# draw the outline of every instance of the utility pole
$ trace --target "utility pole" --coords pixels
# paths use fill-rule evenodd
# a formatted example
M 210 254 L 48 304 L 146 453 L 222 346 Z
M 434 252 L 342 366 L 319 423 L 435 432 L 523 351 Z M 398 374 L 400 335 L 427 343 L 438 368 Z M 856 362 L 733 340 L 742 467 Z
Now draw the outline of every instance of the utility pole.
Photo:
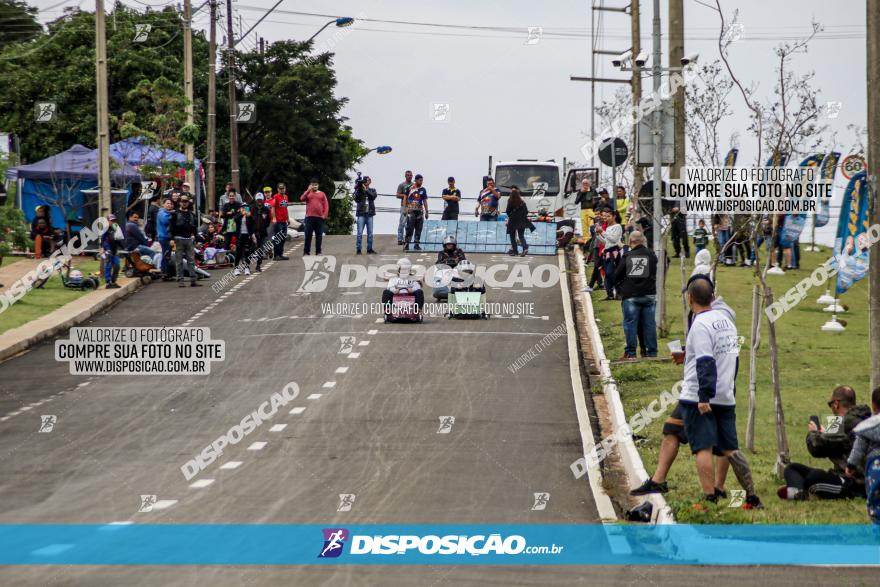
M 867 86 L 868 162 L 869 225 L 873 226 L 880 222 L 880 211 L 878 201 L 878 170 L 880 170 L 880 106 L 877 102 L 877 97 L 880 90 L 880 0 L 867 0 L 866 5 Z M 880 385 L 880 252 L 875 249 L 869 253 L 869 347 L 871 359 L 870 384 L 872 390 Z
M 638 197 L 642 184 L 642 169 L 638 166 L 637 155 L 637 125 L 633 119 L 633 129 L 631 143 L 634 160 L 633 169 L 633 189 L 631 195 L 631 201 L 634 206 L 634 210 L 638 210 Z M 641 52 L 640 35 L 640 0 L 631 0 L 630 8 L 631 20 L 631 42 L 633 55 L 637 55 Z M 631 79 L 631 89 L 634 111 L 638 108 L 642 93 L 641 70 L 637 65 L 633 64 L 633 69 Z
M 240 192 L 239 148 L 238 143 L 237 112 L 237 103 L 235 83 L 235 58 L 234 54 L 235 40 L 233 28 L 232 0 L 226 0 L 227 6 L 227 65 L 229 100 L 230 144 L 230 163 L 231 181 L 236 192 Z
M 112 214 L 111 184 L 110 179 L 108 92 L 107 59 L 106 54 L 106 20 L 103 0 L 96 0 L 96 75 L 97 97 L 97 134 L 99 154 L 98 161 L 99 175 L 98 182 L 99 194 L 97 215 L 101 216 L 101 210 L 105 209 Z
M 208 83 L 207 126 L 207 151 L 206 174 L 207 191 L 206 204 L 208 208 L 218 208 L 218 203 L 216 196 L 216 36 L 217 0 L 210 0 Z
M 656 301 L 655 314 L 657 327 L 660 332 L 666 332 L 665 319 L 665 251 L 661 220 L 663 216 L 661 196 L 662 166 L 662 107 L 656 107 L 653 113 L 653 128 L 652 132 L 653 144 L 653 176 L 652 180 L 653 192 L 652 196 L 653 210 L 653 248 L 658 258 L 656 274 Z M 655 97 L 660 95 L 662 69 L 661 64 L 662 53 L 661 46 L 660 0 L 653 0 L 653 43 L 652 72 L 653 90 Z
M 186 111 L 186 125 L 194 125 L 193 84 L 192 41 L 192 31 L 191 27 L 192 15 L 192 11 L 191 0 L 184 0 L 184 86 L 185 96 L 187 100 Z M 188 165 L 194 165 L 194 145 L 190 143 L 185 145 L 185 152 L 186 160 Z M 186 180 L 194 190 L 196 186 L 195 179 L 194 167 L 186 170 Z M 198 202 L 195 202 L 195 209 L 198 210 Z
M 681 167 L 685 165 L 685 117 L 684 88 L 683 84 L 678 86 L 673 98 L 674 120 L 674 161 L 670 173 L 670 178 L 679 178 Z M 684 27 L 683 0 L 669 0 L 668 48 L 670 68 L 679 63 L 684 56 Z

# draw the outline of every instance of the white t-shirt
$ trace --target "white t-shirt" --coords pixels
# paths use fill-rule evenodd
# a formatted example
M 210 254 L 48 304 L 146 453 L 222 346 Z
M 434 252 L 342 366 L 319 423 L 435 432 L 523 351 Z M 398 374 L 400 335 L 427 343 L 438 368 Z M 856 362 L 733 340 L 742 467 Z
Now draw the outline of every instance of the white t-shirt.
M 735 323 L 730 313 L 714 309 L 697 314 L 694 318 L 686 340 L 686 353 L 684 367 L 684 379 L 679 400 L 688 403 L 699 403 L 700 373 L 704 378 L 708 386 L 715 388 L 706 390 L 711 395 L 713 390 L 715 395 L 709 398 L 709 404 L 724 406 L 732 406 L 736 403 L 734 394 L 739 348 L 739 342 Z M 713 385 L 712 378 L 713 362 L 715 379 Z

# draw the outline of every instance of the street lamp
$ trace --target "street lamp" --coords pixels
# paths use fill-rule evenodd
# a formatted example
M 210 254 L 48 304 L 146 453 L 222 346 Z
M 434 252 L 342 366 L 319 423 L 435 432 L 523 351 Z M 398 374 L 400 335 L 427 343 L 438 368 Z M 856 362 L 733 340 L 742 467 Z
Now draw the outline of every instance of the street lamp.
M 378 146 L 370 149 L 366 152 L 369 153 L 374 151 L 378 154 L 382 155 L 390 153 L 392 151 L 392 147 L 385 145 L 381 146 Z
M 350 26 L 354 23 L 355 19 L 351 17 L 340 17 L 329 21 L 323 26 L 314 34 L 309 38 L 307 42 L 311 41 L 327 28 L 329 26 L 335 24 L 336 27 L 340 28 L 344 28 Z

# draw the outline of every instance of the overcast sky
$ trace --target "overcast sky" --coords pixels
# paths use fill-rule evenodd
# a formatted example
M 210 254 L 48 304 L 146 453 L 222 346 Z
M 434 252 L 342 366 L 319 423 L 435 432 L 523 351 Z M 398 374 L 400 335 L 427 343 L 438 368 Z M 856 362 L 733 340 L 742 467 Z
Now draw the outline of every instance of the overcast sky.
M 316 51 L 333 49 L 339 85 L 336 92 L 351 99 L 345 111 L 355 134 L 369 146 L 391 145 L 391 155 L 369 155 L 358 169 L 372 176 L 379 192 L 393 192 L 405 168 L 424 173 L 430 195 L 438 194 L 448 175 L 454 175 L 467 196 L 478 190 L 490 154 L 499 159 L 533 158 L 582 160 L 579 149 L 589 137 L 589 83 L 569 81 L 569 76 L 590 74 L 590 1 L 579 0 L 442 0 L 416 2 L 399 0 L 287 0 L 256 29 L 268 41 L 309 38 L 329 18 L 292 13 L 309 13 L 456 26 L 446 27 L 364 21 L 348 29 L 327 28 L 316 40 Z M 795 72 L 815 71 L 821 102 L 840 101 L 843 106 L 837 118 L 828 121 L 846 147 L 855 142 L 847 124 L 864 125 L 866 113 L 864 1 L 829 3 L 813 0 L 721 2 L 728 19 L 738 7 L 744 35 L 729 50 L 734 69 L 745 83 L 757 84 L 760 95 L 770 96 L 774 77 L 773 48 L 783 40 L 806 36 L 814 18 L 826 28 L 810 45 L 809 52 L 793 59 Z M 713 0 L 685 0 L 685 52 L 699 51 L 701 62 L 718 58 L 715 39 L 719 23 Z M 754 139 L 745 134 L 748 113 L 739 95 L 730 98 L 735 113 L 721 129 L 725 150 L 730 132 L 740 129 L 741 164 L 754 160 Z M 620 13 L 604 13 L 602 48 L 623 50 L 630 45 L 630 18 Z M 247 30 L 276 0 L 241 0 L 232 3 Z M 652 2 L 642 1 L 642 46 L 650 48 Z M 603 56 L 597 77 L 625 77 Z M 448 122 L 432 121 L 433 104 L 449 104 Z M 544 36 L 535 44 L 527 44 L 527 27 L 543 27 Z M 597 85 L 597 96 L 610 97 L 619 85 Z M 127 0 L 133 7 L 162 6 L 168 2 Z M 30 0 L 42 9 L 58 4 L 58 0 Z M 206 23 L 206 8 L 195 21 L 198 28 Z M 661 2 L 665 53 L 665 2 Z M 606 6 L 623 6 L 625 1 L 606 0 Z M 93 9 L 93 2 L 83 1 L 82 8 Z M 488 30 L 479 27 L 504 27 L 512 30 Z M 60 7 L 43 16 L 57 16 Z

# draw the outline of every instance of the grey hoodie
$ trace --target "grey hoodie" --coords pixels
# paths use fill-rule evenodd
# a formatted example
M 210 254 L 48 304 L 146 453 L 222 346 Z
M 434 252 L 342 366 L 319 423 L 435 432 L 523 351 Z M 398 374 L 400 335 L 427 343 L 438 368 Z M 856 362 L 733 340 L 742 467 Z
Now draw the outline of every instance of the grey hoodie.
M 860 470 L 865 468 L 866 460 L 880 455 L 880 414 L 876 414 L 859 423 L 853 430 L 854 440 L 853 447 L 847 460 L 847 465 L 852 468 Z

